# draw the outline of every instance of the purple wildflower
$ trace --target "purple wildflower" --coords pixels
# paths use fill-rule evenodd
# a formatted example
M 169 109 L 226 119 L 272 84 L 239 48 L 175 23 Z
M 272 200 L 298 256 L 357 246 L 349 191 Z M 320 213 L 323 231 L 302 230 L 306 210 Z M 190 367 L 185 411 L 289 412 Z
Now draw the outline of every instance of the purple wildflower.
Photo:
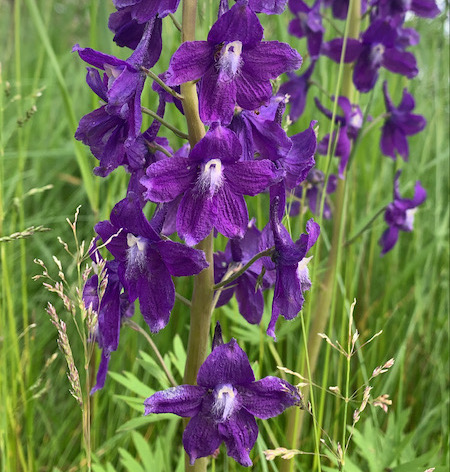
M 111 352 L 117 350 L 119 341 L 120 330 L 122 319 L 131 317 L 134 313 L 134 305 L 129 303 L 126 291 L 124 291 L 118 275 L 118 261 L 106 261 L 101 277 L 102 281 L 106 279 L 107 283 L 100 299 L 99 293 L 99 275 L 95 274 L 87 280 L 83 290 L 82 296 L 86 309 L 90 307 L 98 316 L 95 337 L 102 352 L 100 364 L 97 373 L 96 385 L 91 389 L 91 394 L 98 390 L 103 388 L 106 378 Z M 101 257 L 96 249 L 92 256 L 95 269 L 100 261 Z
M 278 93 L 284 96 L 289 95 L 288 103 L 290 104 L 289 119 L 294 122 L 297 121 L 303 113 L 306 103 L 307 93 L 310 86 L 310 79 L 315 67 L 316 62 L 312 61 L 309 67 L 302 75 L 298 75 L 292 72 L 288 72 L 287 74 L 290 80 L 281 85 Z
M 114 6 L 120 11 L 125 10 L 129 13 L 130 17 L 138 23 L 146 23 L 153 19 L 158 15 L 159 19 L 166 16 L 170 13 L 174 13 L 177 9 L 180 0 L 113 0 Z
M 375 10 L 375 15 L 380 18 L 386 19 L 387 18 L 403 17 L 408 11 L 410 11 L 421 17 L 429 18 L 433 18 L 438 15 L 440 11 L 434 0 L 374 0 L 371 5 Z
M 267 269 L 276 271 L 276 277 L 271 319 L 266 333 L 275 339 L 275 327 L 278 317 L 282 315 L 289 320 L 295 318 L 302 309 L 304 301 L 303 292 L 310 289 L 311 285 L 307 264 L 310 259 L 305 257 L 307 253 L 315 243 L 320 233 L 320 226 L 311 219 L 306 224 L 306 234 L 302 234 L 298 240 L 294 243 L 285 227 L 280 222 L 278 207 L 280 201 L 278 196 L 271 201 L 271 214 L 270 223 L 263 231 L 263 237 L 261 249 L 265 249 L 274 245 L 275 249 L 271 259 L 265 258 L 264 263 Z
M 207 265 L 203 252 L 184 246 L 183 244 L 161 239 L 159 232 L 163 222 L 159 212 L 150 223 L 144 216 L 137 196 L 130 193 L 127 198 L 121 201 L 113 208 L 109 221 L 102 221 L 95 226 L 95 230 L 106 244 L 107 248 L 119 263 L 119 275 L 121 282 L 128 292 L 130 302 L 134 302 L 139 297 L 141 312 L 152 332 L 157 332 L 166 326 L 175 300 L 175 290 L 171 276 L 186 276 L 200 273 Z
M 383 154 L 389 156 L 396 160 L 396 151 L 404 160 L 408 160 L 409 154 L 409 149 L 408 142 L 406 137 L 412 135 L 416 134 L 423 130 L 426 125 L 426 121 L 423 116 L 411 113 L 415 105 L 414 98 L 408 92 L 406 88 L 403 90 L 403 94 L 401 102 L 398 107 L 395 107 L 388 92 L 387 81 L 383 82 L 383 90 L 388 117 L 383 124 L 380 144 Z
M 401 172 L 400 170 L 395 174 L 394 183 L 394 201 L 387 206 L 384 218 L 388 226 L 379 241 L 382 250 L 381 255 L 385 254 L 393 248 L 398 239 L 399 231 L 411 232 L 413 228 L 414 215 L 416 208 L 424 202 L 426 198 L 426 190 L 421 186 L 420 181 L 416 182 L 414 195 L 413 199 L 402 198 L 399 191 L 399 179 Z
M 339 127 L 337 134 L 337 141 L 336 138 L 336 131 L 333 132 L 333 143 L 336 140 L 334 152 L 335 156 L 340 158 L 339 167 L 339 177 L 343 178 L 344 171 L 347 165 L 351 150 L 352 143 L 356 138 L 363 124 L 363 113 L 358 105 L 351 104 L 346 96 L 339 96 L 337 102 L 344 114 L 335 116 L 335 122 Z M 326 155 L 328 151 L 330 135 L 328 134 L 319 142 L 318 150 L 321 155 Z M 330 119 L 332 119 L 332 112 L 324 107 L 316 97 L 315 102 L 318 109 Z
M 316 0 L 312 7 L 309 7 L 306 3 L 301 0 L 289 0 L 289 8 L 296 18 L 291 21 L 288 28 L 289 33 L 299 38 L 306 37 L 308 51 L 312 59 L 317 59 L 320 53 L 324 29 L 322 25 L 322 18 L 320 12 L 321 0 Z
M 265 276 L 262 281 L 262 287 L 257 286 L 258 277 L 263 268 L 260 258 L 244 273 L 238 278 L 223 288 L 216 307 L 224 306 L 231 298 L 235 293 L 239 308 L 240 313 L 250 324 L 259 324 L 262 317 L 264 306 L 263 294 L 261 289 L 268 289 L 270 284 Z M 249 224 L 246 233 L 242 239 L 231 239 L 227 245 L 224 253 L 218 253 L 214 254 L 214 261 L 215 269 L 214 274 L 216 283 L 220 282 L 230 266 L 235 265 L 244 265 L 248 262 L 259 252 L 259 248 L 261 233 L 252 220 Z
M 274 377 L 266 377 L 256 382 L 247 356 L 234 339 L 224 345 L 220 335 L 213 343 L 214 349 L 199 369 L 196 386 L 190 385 L 183 385 L 155 393 L 144 402 L 145 414 L 156 413 L 172 413 L 182 417 L 191 417 L 183 435 L 183 444 L 192 464 L 199 458 L 212 455 L 224 441 L 228 455 L 247 468 L 252 465 L 249 453 L 256 441 L 258 434 L 258 428 L 255 418 L 267 419 L 281 414 L 286 408 L 296 405 L 301 405 L 301 398 L 296 388 L 284 380 Z
M 262 42 L 263 29 L 256 15 L 245 2 L 240 0 L 227 12 L 222 15 L 212 27 L 206 41 L 185 42 L 180 46 L 171 59 L 167 84 L 171 86 L 194 80 L 201 79 L 199 92 L 200 116 L 205 123 L 216 122 L 227 124 L 231 122 L 236 104 L 244 110 L 253 110 L 264 104 L 272 95 L 271 79 L 277 78 L 281 73 L 299 68 L 302 61 L 300 55 L 287 44 L 274 41 Z
M 279 176 L 273 163 L 268 160 L 250 161 L 239 161 L 242 150 L 238 139 L 233 132 L 220 126 L 211 127 L 203 139 L 193 147 L 188 159 L 181 157 L 167 158 L 150 166 L 147 171 L 147 176 L 140 181 L 147 188 L 146 199 L 156 202 L 171 202 L 179 196 L 183 195 L 178 208 L 176 225 L 179 235 L 191 246 L 196 244 L 207 236 L 214 227 L 226 237 L 243 237 L 248 223 L 248 210 L 243 195 L 255 196 L 264 190 Z
M 344 57 L 344 62 L 355 62 L 353 77 L 353 82 L 358 90 L 365 93 L 371 90 L 374 86 L 378 78 L 380 67 L 384 67 L 392 72 L 404 75 L 411 79 L 417 75 L 418 71 L 415 56 L 409 52 L 399 49 L 397 43 L 398 33 L 396 28 L 389 22 L 377 18 L 362 35 L 361 41 L 350 38 L 347 39 L 346 51 Z M 321 53 L 332 59 L 336 62 L 340 61 L 343 44 L 343 38 L 337 38 L 326 43 L 323 43 Z

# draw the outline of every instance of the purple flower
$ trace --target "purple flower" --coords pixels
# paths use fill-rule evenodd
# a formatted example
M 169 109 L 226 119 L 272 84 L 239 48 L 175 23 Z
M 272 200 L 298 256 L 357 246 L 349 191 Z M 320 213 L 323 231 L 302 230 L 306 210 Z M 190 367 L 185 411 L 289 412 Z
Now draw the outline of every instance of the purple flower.
M 355 39 L 348 38 L 346 50 L 344 58 L 344 62 L 355 62 L 353 77 L 353 82 L 358 90 L 365 93 L 371 90 L 374 86 L 378 78 L 380 67 L 384 67 L 392 72 L 401 74 L 411 78 L 415 77 L 418 72 L 416 61 L 414 55 L 398 48 L 397 40 L 398 34 L 397 29 L 389 22 L 377 18 L 362 35 L 361 42 Z M 323 43 L 321 53 L 329 57 L 336 62 L 340 61 L 343 44 L 343 38 L 337 38 L 327 43 Z
M 411 232 L 413 228 L 414 215 L 416 208 L 424 202 L 426 198 L 426 190 L 421 186 L 419 181 L 416 182 L 414 195 L 413 199 L 402 198 L 399 191 L 399 179 L 401 172 L 400 170 L 395 174 L 394 183 L 394 201 L 387 206 L 384 218 L 388 226 L 379 241 L 382 250 L 381 255 L 385 254 L 393 248 L 398 239 L 399 231 Z
M 159 233 L 162 222 L 161 214 L 157 213 L 152 222 L 148 221 L 143 214 L 138 198 L 130 193 L 127 198 L 119 202 L 113 209 L 109 221 L 102 221 L 95 226 L 95 230 L 106 244 L 107 248 L 119 263 L 118 271 L 121 282 L 128 292 L 130 303 L 139 298 L 141 313 L 152 332 L 157 332 L 166 326 L 175 300 L 175 290 L 171 276 L 187 276 L 199 273 L 208 265 L 202 252 L 172 241 L 161 239 Z
M 282 96 L 289 95 L 288 103 L 290 104 L 289 118 L 294 122 L 298 120 L 303 113 L 306 103 L 307 93 L 310 86 L 310 79 L 315 67 L 316 62 L 312 61 L 309 67 L 303 74 L 299 76 L 292 72 L 288 72 L 288 76 L 290 80 L 281 85 L 279 92 Z
M 409 154 L 409 149 L 408 142 L 406 137 L 412 135 L 416 134 L 423 130 L 426 125 L 426 119 L 422 116 L 411 113 L 415 105 L 414 98 L 408 92 L 406 88 L 403 91 L 403 95 L 402 100 L 399 106 L 395 107 L 388 92 L 387 81 L 383 82 L 383 90 L 388 117 L 383 124 L 380 144 L 383 154 L 389 156 L 396 160 L 396 151 L 404 160 L 408 160 Z
M 185 42 L 180 46 L 171 59 L 167 84 L 171 86 L 194 80 L 201 79 L 199 93 L 201 120 L 206 123 L 219 122 L 226 124 L 231 122 L 236 104 L 244 110 L 253 110 L 264 104 L 272 95 L 271 79 L 277 78 L 281 73 L 299 68 L 302 61 L 300 55 L 287 44 L 275 41 L 261 42 L 263 35 L 263 29 L 256 15 L 244 1 L 238 1 L 230 10 L 222 15 L 212 27 L 206 41 Z
M 349 0 L 323 0 L 324 6 L 329 7 L 331 6 L 333 17 L 338 19 L 345 20 L 347 17 L 348 12 Z M 364 14 L 367 8 L 367 0 L 361 0 L 361 14 Z
M 351 150 L 352 143 L 356 138 L 363 124 L 363 115 L 359 106 L 351 104 L 346 96 L 339 96 L 337 102 L 344 114 L 335 116 L 335 122 L 339 127 L 337 134 L 337 140 L 334 149 L 334 155 L 340 158 L 339 167 L 339 177 L 343 178 L 344 171 L 347 165 Z M 330 135 L 328 134 L 320 142 L 318 148 L 319 154 L 326 155 L 328 151 Z M 316 97 L 315 99 L 316 107 L 330 119 L 332 119 L 332 112 L 324 107 Z M 333 133 L 333 143 L 336 139 L 336 130 Z
M 307 178 L 304 185 L 299 185 L 295 190 L 294 195 L 295 199 L 290 206 L 290 216 L 295 216 L 299 214 L 300 210 L 300 201 L 302 197 L 304 189 L 306 189 L 306 197 L 308 208 L 313 214 L 318 215 L 320 211 L 320 206 L 322 197 L 325 178 L 324 173 L 314 167 L 308 174 Z M 327 180 L 326 193 L 328 195 L 336 191 L 338 177 L 332 173 Z M 332 212 L 328 198 L 325 196 L 323 211 L 323 218 L 328 219 L 332 218 Z
M 113 0 L 114 5 L 119 11 L 124 10 L 128 12 L 132 19 L 139 23 L 145 23 L 153 19 L 158 15 L 161 19 L 170 13 L 174 13 L 178 9 L 179 0 Z
M 234 339 L 224 345 L 222 339 L 216 339 L 213 343 L 214 349 L 199 369 L 196 386 L 184 385 L 155 393 L 144 402 L 145 414 L 156 413 L 172 413 L 182 417 L 191 417 L 183 435 L 183 444 L 192 464 L 199 458 L 212 455 L 224 441 L 228 455 L 244 466 L 251 466 L 252 462 L 249 456 L 258 436 L 258 428 L 255 417 L 266 419 L 279 415 L 288 407 L 301 404 L 301 398 L 296 388 L 284 380 L 274 377 L 266 377 L 256 382 L 247 356 Z
M 95 336 L 97 342 L 102 351 L 101 359 L 97 374 L 96 385 L 91 389 L 91 394 L 98 390 L 103 388 L 106 378 L 111 352 L 117 350 L 119 341 L 120 330 L 122 319 L 125 317 L 130 318 L 134 313 L 134 305 L 129 303 L 127 294 L 119 280 L 118 271 L 118 261 L 106 261 L 101 276 L 102 281 L 108 281 L 100 299 L 99 292 L 99 277 L 97 273 L 87 280 L 84 287 L 82 296 L 86 309 L 90 307 L 98 316 L 97 326 Z M 91 256 L 94 261 L 94 268 L 98 267 L 97 265 L 102 258 L 96 249 Z
M 263 267 L 260 258 L 244 273 L 238 278 L 223 288 L 216 307 L 224 306 L 231 298 L 235 293 L 239 308 L 240 313 L 250 324 L 259 324 L 262 317 L 264 306 L 263 294 L 261 289 L 267 289 L 271 285 L 265 276 L 262 281 L 262 287 L 257 286 L 258 277 Z M 244 265 L 248 262 L 259 252 L 259 248 L 261 233 L 252 220 L 249 224 L 246 233 L 242 239 L 231 239 L 228 243 L 224 253 L 214 253 L 214 274 L 216 283 L 220 282 L 230 266 L 235 265 Z
M 316 59 L 319 55 L 321 46 L 324 29 L 322 25 L 322 18 L 320 12 L 321 0 L 317 0 L 311 8 L 306 3 L 301 0 L 289 0 L 289 7 L 293 14 L 297 17 L 289 23 L 288 30 L 290 34 L 300 38 L 307 37 L 307 43 L 308 51 L 312 59 Z
M 264 190 L 279 176 L 273 163 L 268 160 L 250 161 L 239 161 L 242 150 L 237 137 L 233 132 L 220 126 L 211 127 L 203 139 L 194 146 L 188 158 L 180 157 L 168 158 L 151 165 L 147 171 L 147 176 L 140 181 L 147 188 L 146 199 L 156 202 L 171 202 L 179 196 L 183 195 L 178 208 L 176 225 L 179 235 L 191 246 L 196 244 L 207 236 L 214 227 L 223 235 L 230 238 L 244 236 L 248 222 L 248 210 L 243 195 L 255 196 Z
M 410 10 L 420 17 L 433 18 L 438 15 L 440 11 L 434 0 L 376 0 L 372 2 L 372 7 L 375 8 L 375 13 L 377 17 L 386 19 L 387 18 L 403 17 Z
M 277 121 L 277 107 L 273 117 L 271 113 L 264 112 L 270 107 L 261 107 L 260 112 L 242 110 L 235 114 L 229 127 L 239 138 L 243 151 L 243 160 L 253 160 L 256 152 L 258 159 L 264 159 L 277 160 L 286 156 L 291 148 L 292 143 L 281 126 Z M 279 106 L 284 107 L 284 100 L 280 97 L 274 97 L 272 101 L 278 101 Z
M 315 243 L 320 233 L 320 226 L 311 219 L 307 222 L 306 227 L 307 234 L 302 234 L 298 240 L 294 243 L 285 227 L 280 222 L 278 207 L 280 201 L 278 196 L 271 201 L 271 213 L 270 224 L 263 231 L 263 240 L 260 249 L 265 249 L 274 245 L 275 249 L 271 259 L 265 258 L 264 263 L 267 269 L 276 271 L 276 277 L 271 319 L 266 333 L 275 339 L 275 327 L 278 317 L 282 315 L 289 320 L 295 318 L 302 309 L 304 301 L 303 292 L 310 289 L 311 285 L 307 264 L 310 259 L 305 257 L 307 253 Z

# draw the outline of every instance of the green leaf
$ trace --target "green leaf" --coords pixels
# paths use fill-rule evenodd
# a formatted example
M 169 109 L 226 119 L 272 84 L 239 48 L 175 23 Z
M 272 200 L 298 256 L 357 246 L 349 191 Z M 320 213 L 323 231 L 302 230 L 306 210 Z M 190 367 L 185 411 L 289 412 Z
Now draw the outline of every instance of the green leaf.
M 116 432 L 122 432 L 137 429 L 143 426 L 146 426 L 150 424 L 155 422 L 164 420 L 179 421 L 180 418 L 171 414 L 153 414 L 155 415 L 150 415 L 134 418 L 128 421 L 118 428 Z
M 146 472 L 153 472 L 157 468 L 154 462 L 153 454 L 149 445 L 142 435 L 136 431 L 132 431 L 131 433 L 134 444 L 141 460 L 144 465 Z
M 135 459 L 132 456 L 129 452 L 122 448 L 119 448 L 119 453 L 121 457 L 121 462 L 128 471 L 133 472 L 145 472 L 145 471 L 139 462 Z

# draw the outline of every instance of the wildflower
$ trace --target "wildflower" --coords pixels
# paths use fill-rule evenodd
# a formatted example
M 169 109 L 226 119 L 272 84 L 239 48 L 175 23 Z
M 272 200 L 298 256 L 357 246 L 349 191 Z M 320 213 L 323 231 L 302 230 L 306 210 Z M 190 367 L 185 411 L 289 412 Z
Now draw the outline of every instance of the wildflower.
M 264 306 L 264 301 L 262 290 L 269 288 L 270 283 L 267 277 L 263 277 L 262 282 L 262 287 L 258 285 L 258 277 L 263 268 L 261 259 L 259 259 L 239 277 L 223 289 L 217 304 L 218 307 L 225 305 L 235 293 L 238 304 L 240 313 L 250 324 L 259 324 L 262 317 Z M 214 260 L 215 269 L 214 274 L 216 283 L 220 282 L 230 266 L 234 264 L 240 264 L 244 265 L 258 253 L 261 233 L 252 220 L 249 224 L 246 233 L 242 239 L 231 239 L 226 246 L 224 253 L 215 253 Z
M 264 263 L 267 270 L 275 270 L 276 274 L 274 296 L 272 306 L 272 314 L 267 333 L 275 339 L 275 327 L 278 317 L 282 315 L 289 320 L 295 318 L 302 308 L 304 301 L 303 292 L 310 289 L 311 285 L 307 264 L 310 259 L 305 257 L 307 253 L 315 243 L 320 233 L 320 226 L 311 219 L 306 224 L 306 234 L 302 234 L 298 240 L 294 243 L 286 229 L 280 222 L 278 207 L 280 201 L 277 196 L 271 201 L 270 233 L 268 224 L 264 230 L 261 250 L 274 245 L 276 249 L 271 259 L 265 258 Z
M 335 115 L 335 122 L 339 127 L 338 131 L 333 132 L 333 142 L 336 138 L 337 132 L 337 139 L 334 150 L 334 155 L 340 158 L 339 167 L 339 177 L 343 177 L 350 155 L 352 143 L 357 137 L 363 123 L 363 113 L 358 105 L 351 104 L 348 98 L 344 96 L 339 96 L 337 103 L 344 113 L 341 115 Z M 328 134 L 319 142 L 318 150 L 321 155 L 326 155 L 328 151 L 330 135 Z M 332 119 L 332 112 L 324 107 L 316 97 L 315 102 L 318 109 L 330 119 Z
M 243 195 L 256 195 L 264 190 L 279 176 L 273 163 L 268 160 L 239 161 L 242 150 L 238 139 L 233 132 L 220 126 L 215 126 L 210 129 L 204 138 L 195 145 L 188 158 L 174 156 L 155 163 L 148 168 L 146 177 L 140 181 L 148 189 L 144 197 L 155 202 L 170 202 L 183 194 L 178 208 L 176 224 L 179 235 L 191 246 L 196 244 L 207 236 L 214 227 L 223 235 L 230 238 L 244 237 L 248 222 L 248 211 Z
M 413 228 L 414 215 L 416 208 L 424 202 L 426 198 L 426 190 L 421 186 L 419 181 L 416 182 L 414 195 L 413 199 L 402 198 L 399 191 L 399 178 L 402 171 L 398 170 L 394 179 L 394 201 L 387 206 L 385 213 L 385 220 L 388 224 L 388 227 L 383 234 L 379 241 L 382 248 L 381 256 L 385 254 L 393 248 L 398 239 L 399 231 L 411 232 Z
M 95 226 L 95 230 L 106 244 L 107 248 L 119 263 L 118 271 L 121 282 L 128 292 L 130 303 L 139 298 L 141 313 L 152 332 L 157 332 L 166 326 L 175 300 L 175 290 L 171 276 L 186 276 L 196 274 L 208 266 L 203 252 L 169 240 L 163 240 L 159 235 L 162 219 L 161 213 L 157 213 L 150 223 L 144 216 L 137 196 L 131 193 L 116 205 L 111 212 L 110 221 L 102 221 Z
M 219 122 L 226 124 L 231 122 L 236 104 L 244 110 L 253 110 L 264 104 L 272 95 L 271 79 L 277 78 L 281 73 L 299 68 L 302 61 L 300 55 L 287 44 L 274 41 L 262 42 L 263 29 L 257 17 L 244 0 L 238 2 L 228 11 L 222 15 L 212 27 L 208 35 L 207 41 L 184 42 L 174 54 L 169 65 L 169 77 L 166 83 L 171 86 L 194 80 L 200 79 L 199 99 L 200 117 L 204 123 Z
M 310 84 L 310 79 L 315 67 L 316 61 L 312 61 L 307 70 L 301 75 L 297 75 L 293 72 L 288 72 L 287 74 L 290 80 L 281 85 L 279 92 L 283 96 L 287 94 L 289 97 L 288 102 L 290 105 L 289 117 L 294 123 L 302 115 L 306 104 L 306 99 Z
M 403 91 L 403 96 L 401 102 L 398 107 L 395 107 L 388 92 L 387 81 L 383 82 L 383 90 L 388 117 L 384 123 L 382 130 L 380 145 L 382 153 L 394 159 L 396 158 L 396 151 L 406 161 L 409 156 L 409 147 L 406 137 L 417 133 L 423 130 L 426 125 L 426 121 L 423 116 L 411 113 L 415 105 L 414 98 L 408 92 L 406 88 Z
M 322 18 L 320 12 L 321 0 L 316 0 L 312 7 L 309 7 L 306 3 L 301 0 L 289 0 L 289 7 L 293 14 L 297 17 L 290 22 L 288 29 L 289 33 L 299 38 L 306 37 L 308 51 L 312 59 L 316 59 L 319 55 L 324 31 L 322 24 Z
M 145 414 L 156 413 L 172 413 L 182 417 L 191 417 L 183 435 L 183 444 L 192 464 L 199 458 L 211 455 L 218 449 L 221 443 L 225 442 L 228 455 L 244 466 L 251 466 L 252 462 L 249 456 L 249 452 L 255 444 L 258 434 L 258 428 L 255 417 L 266 419 L 279 415 L 287 408 L 300 403 L 301 398 L 297 390 L 287 382 L 275 377 L 266 377 L 256 382 L 246 354 L 234 339 L 224 345 L 216 327 L 215 339 L 213 343 L 214 349 L 199 369 L 196 386 L 184 385 L 155 393 L 144 402 Z
M 118 348 L 121 323 L 124 317 L 129 318 L 134 314 L 134 305 L 129 302 L 126 290 L 125 291 L 119 279 L 118 271 L 119 265 L 119 261 L 106 261 L 101 274 L 94 274 L 91 278 L 87 280 L 83 290 L 82 297 L 87 310 L 89 307 L 98 314 L 98 320 L 95 335 L 95 339 L 102 350 L 101 360 L 97 372 L 96 385 L 91 389 L 91 394 L 100 389 L 104 386 L 108 369 L 111 353 Z M 91 256 L 93 258 L 95 268 L 100 261 L 101 257 L 96 249 Z M 106 280 L 106 287 L 103 294 L 99 293 L 99 276 L 101 281 Z

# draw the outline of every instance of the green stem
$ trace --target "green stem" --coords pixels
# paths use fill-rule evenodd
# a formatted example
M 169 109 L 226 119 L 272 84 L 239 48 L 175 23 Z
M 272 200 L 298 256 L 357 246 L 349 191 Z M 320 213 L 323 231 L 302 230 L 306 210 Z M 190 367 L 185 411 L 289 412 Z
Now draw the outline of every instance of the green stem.
M 274 249 L 273 247 L 265 250 L 257 254 L 248 262 L 241 268 L 232 275 L 219 283 L 214 285 L 213 289 L 216 290 L 221 288 L 235 280 L 239 277 L 255 262 L 262 257 L 269 256 L 273 253 Z
M 336 206 L 333 218 L 333 229 L 331 246 L 326 271 L 319 295 L 313 299 L 317 302 L 310 317 L 312 323 L 309 330 L 308 347 L 306 358 L 309 379 L 311 383 L 318 361 L 321 339 L 316 333 L 323 332 L 326 328 L 330 313 L 330 308 L 336 280 L 336 275 L 339 263 L 345 225 L 347 188 L 345 179 L 339 181 L 336 193 Z M 337 107 L 337 97 L 341 94 L 353 101 L 354 89 L 352 82 L 351 65 L 344 65 L 343 60 L 348 37 L 358 38 L 360 29 L 360 2 L 356 0 L 350 0 L 349 11 L 345 27 L 344 42 L 335 93 L 336 99 L 334 105 L 331 123 L 330 136 L 333 136 L 333 130 Z M 288 421 L 287 438 L 290 445 L 293 449 L 297 449 L 299 443 L 305 416 L 303 411 L 297 410 L 290 415 Z M 281 472 L 293 472 L 295 465 L 295 461 L 285 461 L 281 467 Z M 327 156 L 330 163 L 332 139 L 330 139 Z M 320 433 L 320 423 L 314 427 L 316 435 Z M 325 192 L 323 192 L 321 206 L 322 210 L 324 205 Z M 342 92 L 339 91 L 342 77 Z M 314 464 L 320 468 L 319 461 Z M 327 177 L 329 173 L 327 169 Z
M 191 308 L 190 327 L 184 378 L 184 384 L 195 384 L 198 370 L 206 358 L 210 331 L 211 315 L 213 303 L 214 268 L 213 259 L 213 232 L 198 244 L 197 248 L 203 251 L 210 266 L 194 277 L 194 287 L 191 302 Z M 184 98 L 183 102 L 183 108 L 187 123 L 189 140 L 191 148 L 205 136 L 205 128 L 199 117 L 197 89 L 194 82 L 188 82 L 181 85 L 181 93 Z M 183 0 L 182 23 L 182 41 L 195 41 L 197 0 Z M 189 465 L 189 457 L 185 455 L 185 472 L 205 472 L 207 468 L 207 458 L 197 459 L 193 465 Z
M 177 92 L 167 85 L 165 83 L 162 79 L 158 78 L 160 77 L 154 73 L 150 70 L 142 66 L 141 65 L 141 70 L 149 77 L 160 85 L 163 89 L 174 97 L 180 100 L 183 100 L 184 98 L 183 96 L 177 93 Z
M 183 139 L 189 139 L 189 136 L 176 128 L 169 123 L 153 111 L 145 107 L 141 107 L 142 112 L 150 116 L 158 121 L 164 126 L 170 130 L 177 136 Z

